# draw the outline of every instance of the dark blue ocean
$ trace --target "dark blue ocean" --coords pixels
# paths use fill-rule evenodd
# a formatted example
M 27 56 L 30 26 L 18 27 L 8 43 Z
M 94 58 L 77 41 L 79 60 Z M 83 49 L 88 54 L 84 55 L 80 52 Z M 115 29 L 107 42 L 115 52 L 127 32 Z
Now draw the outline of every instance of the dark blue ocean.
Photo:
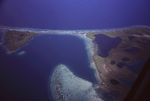
M 0 50 L 0 92 L 2 97 L 0 97 L 1 101 L 50 101 L 49 82 L 50 77 L 55 67 L 59 64 L 64 64 L 68 66 L 71 71 L 72 71 L 78 76 L 94 83 L 96 83 L 96 78 L 95 78 L 93 70 L 89 67 L 89 62 L 86 49 L 85 48 L 84 41 L 80 39 L 77 37 L 69 35 L 51 35 L 45 34 L 47 35 L 40 35 L 31 40 L 30 42 L 11 55 L 6 54 L 5 50 L 1 47 Z M 21 55 L 17 54 L 22 51 L 25 53 Z
M 126 27 L 134 25 L 149 25 L 150 27 L 150 0 L 0 0 L 0 25 L 10 26 L 17 27 L 40 28 L 49 29 L 67 29 L 71 30 L 78 29 L 100 29 L 111 28 L 122 27 Z

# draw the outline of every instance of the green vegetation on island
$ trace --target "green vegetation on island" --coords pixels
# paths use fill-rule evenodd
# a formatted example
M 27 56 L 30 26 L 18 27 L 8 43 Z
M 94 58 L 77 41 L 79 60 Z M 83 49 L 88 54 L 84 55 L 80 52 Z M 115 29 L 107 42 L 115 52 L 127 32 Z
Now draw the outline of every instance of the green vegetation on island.
M 13 30 L 9 30 L 5 33 L 4 37 L 3 42 L 4 47 L 9 51 L 13 51 L 17 50 L 17 49 L 25 44 L 31 39 L 37 35 L 39 34 L 37 33 L 35 33 L 27 31 L 19 31 Z
M 126 65 L 130 65 L 135 64 L 136 61 L 148 60 L 147 59 L 150 55 L 150 28 L 144 27 L 136 27 L 138 28 L 133 28 L 116 30 L 105 32 L 106 33 L 101 32 L 97 33 L 99 32 L 88 33 L 87 36 L 88 37 L 92 39 L 94 41 L 96 50 L 100 51 L 98 45 L 95 40 L 96 36 L 96 35 L 101 34 L 105 35 L 109 37 L 114 38 L 118 37 L 121 38 L 122 41 L 121 42 L 117 47 L 110 50 L 107 57 L 102 57 L 97 54 L 99 53 L 96 53 L 93 57 L 94 60 L 97 66 L 97 68 L 99 72 L 100 77 L 103 81 L 102 85 L 101 83 L 100 86 L 101 88 L 108 92 L 113 91 L 115 91 L 119 93 L 120 94 L 118 99 L 121 100 L 123 100 L 129 91 L 130 89 L 130 87 L 123 82 L 122 79 L 129 81 L 135 80 L 138 74 L 137 74 L 129 69 Z

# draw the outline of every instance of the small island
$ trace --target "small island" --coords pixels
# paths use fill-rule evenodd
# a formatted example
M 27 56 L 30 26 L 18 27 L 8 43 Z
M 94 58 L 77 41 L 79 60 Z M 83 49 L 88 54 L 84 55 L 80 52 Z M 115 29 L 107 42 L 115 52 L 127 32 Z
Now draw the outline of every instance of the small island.
M 12 30 L 8 30 L 4 35 L 3 44 L 5 48 L 9 51 L 14 51 L 18 49 L 20 47 L 24 45 L 31 39 L 37 35 L 39 34 L 37 33 L 26 31 L 20 31 Z

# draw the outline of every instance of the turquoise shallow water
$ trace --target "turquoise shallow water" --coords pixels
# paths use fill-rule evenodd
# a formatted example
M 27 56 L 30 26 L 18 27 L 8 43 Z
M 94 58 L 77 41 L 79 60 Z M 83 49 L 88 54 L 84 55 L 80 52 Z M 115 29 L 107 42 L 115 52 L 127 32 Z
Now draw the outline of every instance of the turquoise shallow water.
M 54 67 L 61 63 L 67 65 L 71 71 L 72 71 L 78 76 L 91 82 L 96 83 L 96 78 L 95 78 L 93 70 L 89 67 L 89 62 L 86 49 L 85 48 L 84 41 L 80 39 L 77 37 L 69 35 L 51 35 L 45 34 L 47 35 L 40 35 L 36 37 L 27 44 L 18 50 L 13 54 L 9 55 L 5 54 L 4 50 L 0 47 L 0 66 L 1 84 L 0 89 L 2 89 L 0 92 L 4 94 L 4 96 L 0 99 L 4 99 L 4 101 L 12 99 L 11 101 L 52 101 L 49 90 L 49 79 L 53 70 L 54 70 Z M 20 55 L 17 54 L 22 51 L 24 51 L 24 54 Z

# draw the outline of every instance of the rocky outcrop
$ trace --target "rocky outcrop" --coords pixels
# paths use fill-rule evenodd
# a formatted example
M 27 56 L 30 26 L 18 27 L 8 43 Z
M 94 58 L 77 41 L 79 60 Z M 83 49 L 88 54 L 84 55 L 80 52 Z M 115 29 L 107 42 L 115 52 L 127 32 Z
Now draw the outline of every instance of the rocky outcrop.
M 51 77 L 51 81 L 50 86 L 52 96 L 54 101 L 102 101 L 96 93 L 96 92 L 92 86 L 92 83 L 91 83 L 76 76 L 64 65 L 61 64 L 57 66 L 53 73 Z

